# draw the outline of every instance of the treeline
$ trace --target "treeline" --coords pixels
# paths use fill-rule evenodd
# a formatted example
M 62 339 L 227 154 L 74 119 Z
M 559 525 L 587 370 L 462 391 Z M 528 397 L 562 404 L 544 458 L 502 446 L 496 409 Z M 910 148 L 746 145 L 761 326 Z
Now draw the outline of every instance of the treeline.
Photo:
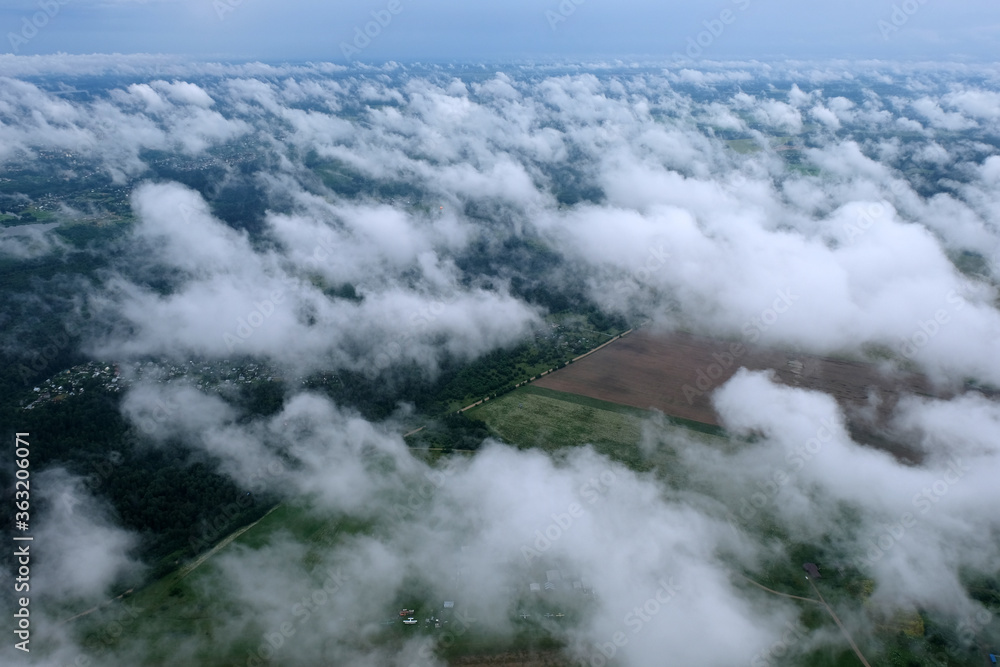
M 14 430 L 9 425 L 16 424 L 16 431 L 30 433 L 33 490 L 40 499 L 46 490 L 37 485 L 39 472 L 58 466 L 83 479 L 88 492 L 109 502 L 115 523 L 141 535 L 141 545 L 134 555 L 153 565 L 155 574 L 174 568 L 176 561 L 190 557 L 262 513 L 276 499 L 265 497 L 246 498 L 247 490 L 217 472 L 217 462 L 177 440 L 157 445 L 134 430 L 121 416 L 118 396 L 106 393 L 96 380 L 84 385 L 84 392 L 58 402 L 45 403 L 32 410 L 4 414 L 5 436 L 12 440 Z M 3 488 L 11 489 L 14 473 L 10 459 L 2 462 Z M 44 514 L 34 518 L 37 523 L 45 520 Z
M 463 413 L 450 412 L 432 421 L 406 440 L 411 447 L 418 448 L 440 449 L 447 453 L 456 450 L 463 450 L 468 451 L 478 449 L 484 440 L 490 436 L 490 431 L 483 422 L 470 419 Z
M 74 225 L 59 230 L 69 247 L 40 259 L 0 261 L 0 319 L 4 331 L 0 359 L 0 431 L 12 438 L 15 431 L 32 433 L 32 472 L 59 466 L 86 480 L 87 490 L 108 502 L 116 523 L 143 536 L 136 555 L 163 572 L 261 515 L 275 499 L 255 497 L 218 471 L 218 463 L 192 444 L 176 441 L 155 444 L 134 429 L 120 414 L 120 396 L 103 389 L 98 380 L 84 383 L 84 392 L 25 411 L 22 407 L 34 398 L 33 386 L 88 359 L 79 353 L 80 332 L 68 327 L 65 314 L 78 306 L 80 293 L 100 284 L 109 266 L 162 293 L 169 293 L 178 278 L 167 273 L 147 273 L 127 260 L 130 249 L 120 235 L 125 226 Z M 410 444 L 438 449 L 475 449 L 489 434 L 484 425 L 455 412 L 456 406 L 508 391 L 532 373 L 552 367 L 604 340 L 592 332 L 616 332 L 626 327 L 623 320 L 602 313 L 587 300 L 582 281 L 565 278 L 563 258 L 540 240 L 505 234 L 495 210 L 470 205 L 469 215 L 491 220 L 483 227 L 498 232 L 494 237 L 487 234 L 456 259 L 468 285 L 508 284 L 514 295 L 551 312 L 577 314 L 576 325 L 541 331 L 532 339 L 509 349 L 496 350 L 473 361 L 446 357 L 434 377 L 415 364 L 397 364 L 377 375 L 354 371 L 318 372 L 306 380 L 304 388 L 324 393 L 340 406 L 352 408 L 373 422 L 386 419 L 407 402 L 434 419 Z M 147 154 L 156 178 L 177 180 L 198 190 L 211 201 L 213 212 L 234 227 L 249 230 L 252 236 L 260 233 L 267 199 L 251 177 L 268 159 L 260 155 L 243 161 L 221 190 L 216 186 L 218 165 L 192 169 L 174 156 Z M 289 392 L 302 389 L 298 383 L 275 381 L 242 385 L 236 402 L 244 422 L 280 412 Z M 329 297 L 359 300 L 352 285 L 323 286 Z M 10 460 L 0 462 L 0 483 L 9 491 L 14 478 Z M 419 196 L 418 192 L 375 186 L 374 195 Z M 583 177 L 566 173 L 567 184 Z M 87 319 L 85 307 L 76 319 Z
M 586 322 L 594 331 L 601 332 L 605 336 L 583 335 L 589 333 L 578 327 L 570 327 L 545 335 L 537 335 L 533 341 L 508 349 L 494 350 L 471 362 L 454 366 L 443 373 L 434 390 L 428 410 L 440 412 L 447 410 L 457 402 L 467 404 L 481 398 L 492 397 L 511 390 L 518 384 L 528 379 L 529 375 L 562 366 L 573 357 L 578 356 L 609 340 L 627 327 L 624 320 L 599 313 L 595 310 L 589 313 Z

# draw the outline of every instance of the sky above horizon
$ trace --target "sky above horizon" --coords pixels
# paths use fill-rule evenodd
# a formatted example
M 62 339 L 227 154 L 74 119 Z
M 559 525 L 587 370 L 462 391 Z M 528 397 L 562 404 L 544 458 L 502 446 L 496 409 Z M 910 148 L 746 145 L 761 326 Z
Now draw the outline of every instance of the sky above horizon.
M 458 3 L 441 0 L 369 0 L 351 3 L 330 3 L 306 0 L 290 5 L 272 0 L 8 0 L 0 10 L 4 52 L 18 54 L 157 53 L 232 60 L 362 62 L 500 59 L 557 59 L 627 57 L 714 59 L 841 58 L 852 59 L 879 58 L 934 60 L 994 60 L 1000 31 L 1000 4 L 987 0 L 967 0 L 945 3 L 932 0 L 820 3 L 804 3 L 787 0 L 716 0 L 710 3 L 658 3 L 647 0 L 626 0 L 613 3 L 596 0 L 514 0 L 501 4 Z

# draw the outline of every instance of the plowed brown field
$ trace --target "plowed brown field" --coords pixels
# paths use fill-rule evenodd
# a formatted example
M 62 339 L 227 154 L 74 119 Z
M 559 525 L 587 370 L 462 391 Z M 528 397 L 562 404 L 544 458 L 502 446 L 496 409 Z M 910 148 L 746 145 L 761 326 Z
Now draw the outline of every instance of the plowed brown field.
M 538 386 L 646 409 L 655 408 L 668 415 L 713 425 L 720 423 L 710 401 L 710 392 L 731 378 L 740 367 L 756 370 L 773 369 L 778 380 L 788 385 L 831 393 L 849 413 L 866 404 L 871 393 L 877 394 L 880 401 L 879 412 L 883 418 L 903 394 L 932 394 L 933 390 L 926 378 L 913 374 L 885 374 L 871 364 L 763 349 L 749 349 L 736 342 L 721 341 L 685 333 L 655 334 L 641 329 L 586 357 L 535 381 Z

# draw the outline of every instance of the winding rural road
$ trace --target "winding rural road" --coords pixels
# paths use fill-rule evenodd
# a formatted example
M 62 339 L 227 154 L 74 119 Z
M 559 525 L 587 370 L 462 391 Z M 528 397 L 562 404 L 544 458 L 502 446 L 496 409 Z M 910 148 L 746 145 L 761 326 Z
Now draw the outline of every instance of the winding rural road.
M 812 579 L 807 577 L 814 591 L 833 619 L 840 628 L 844 635 L 847 639 L 856 654 L 865 667 L 871 667 L 870 663 L 865 658 L 847 630 L 833 610 L 822 596 Z
M 834 611 L 825 600 L 810 577 L 806 577 L 819 599 L 809 598 L 783 593 L 767 587 L 741 574 L 737 573 L 742 578 L 752 584 L 770 593 L 784 597 L 818 604 L 826 608 L 828 612 L 842 632 L 862 664 L 866 667 L 872 667 L 861 652 L 848 631 Z

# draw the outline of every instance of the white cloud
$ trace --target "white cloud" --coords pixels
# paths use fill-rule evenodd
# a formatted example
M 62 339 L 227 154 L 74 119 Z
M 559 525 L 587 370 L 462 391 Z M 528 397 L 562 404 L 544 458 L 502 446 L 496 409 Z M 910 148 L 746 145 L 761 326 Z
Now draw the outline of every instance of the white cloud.
M 144 173 L 149 148 L 197 157 L 239 137 L 252 137 L 266 158 L 254 178 L 268 197 L 262 228 L 240 233 L 215 216 L 205 196 L 176 182 L 141 183 L 132 190 L 134 265 L 113 267 L 86 297 L 103 330 L 88 342 L 91 353 L 120 359 L 254 356 L 272 361 L 290 375 L 333 369 L 372 371 L 414 363 L 433 374 L 444 358 L 468 359 L 527 340 L 545 313 L 518 296 L 517 281 L 532 279 L 543 292 L 581 284 L 595 303 L 636 320 L 734 338 L 754 329 L 765 344 L 863 361 L 877 348 L 885 371 L 918 368 L 946 388 L 961 389 L 968 379 L 1000 384 L 1000 324 L 994 283 L 961 275 L 950 258 L 963 252 L 998 253 L 1000 163 L 983 137 L 992 99 L 983 89 L 941 87 L 957 70 L 867 63 L 847 72 L 841 64 L 723 64 L 658 74 L 568 74 L 529 67 L 465 82 L 441 68 L 415 74 L 392 67 L 330 78 L 329 66 L 202 65 L 189 69 L 158 59 L 53 58 L 16 62 L 20 76 L 46 66 L 57 72 L 166 70 L 86 103 L 67 100 L 34 84 L 6 78 L 0 98 L 0 161 L 44 148 L 80 151 L 124 183 Z M 480 584 L 472 604 L 488 626 L 506 632 L 528 574 L 511 565 L 574 502 L 587 510 L 544 553 L 559 568 L 593 581 L 600 593 L 592 614 L 555 632 L 581 661 L 625 626 L 628 612 L 656 596 L 662 577 L 674 577 L 681 587 L 621 652 L 625 664 L 650 665 L 669 653 L 684 664 L 727 665 L 774 643 L 796 608 L 745 587 L 732 573 L 788 558 L 778 545 L 728 525 L 749 497 L 826 425 L 821 449 L 788 479 L 764 513 L 803 540 L 834 538 L 839 559 L 863 566 L 878 584 L 874 601 L 880 610 L 919 605 L 961 614 L 975 607 L 961 586 L 963 570 L 986 572 L 995 559 L 996 409 L 992 399 L 903 399 L 886 435 L 907 438 L 924 459 L 906 464 L 851 439 L 841 407 L 828 396 L 779 386 L 762 374 L 741 372 L 714 397 L 728 428 L 759 437 L 732 449 L 714 448 L 653 420 L 646 425 L 648 456 L 670 455 L 684 475 L 636 474 L 584 447 L 553 456 L 492 443 L 446 472 L 433 471 L 410 454 L 393 421 L 377 425 L 315 394 L 291 392 L 277 415 L 256 418 L 186 385 L 142 383 L 123 398 L 123 414 L 163 443 L 179 437 L 219 459 L 221 470 L 240 483 L 281 462 L 268 485 L 327 512 L 373 522 L 372 533 L 349 537 L 313 559 L 348 572 L 349 585 L 293 649 L 304 662 L 335 659 L 344 664 L 395 664 L 406 656 L 358 643 L 337 615 L 378 617 L 411 575 L 442 591 L 459 570 Z M 220 595 L 242 609 L 225 623 L 227 638 L 245 631 L 247 623 L 280 624 L 297 597 L 315 590 L 302 546 L 290 541 L 232 552 L 220 561 Z M 70 571 L 66 591 L 92 596 L 127 567 L 129 540 L 89 503 L 85 527 L 109 538 L 85 559 L 110 563 L 92 579 Z M 540 247 L 549 266 L 473 266 L 473 249 Z M 766 83 L 799 80 L 785 101 L 742 93 L 711 96 L 711 86 L 754 76 Z M 344 196 L 304 163 L 306 155 L 346 178 L 397 188 L 404 194 Z M 925 513 L 913 498 L 947 476 L 952 455 L 973 463 Z M 869 545 L 910 512 L 916 520 L 896 546 L 867 561 Z M 925 198 L 928 184 L 916 169 L 953 168 L 948 192 Z M 903 81 L 907 97 L 881 96 L 866 86 Z M 858 86 L 858 96 L 822 96 L 833 84 Z M 817 632 L 795 650 L 842 640 Z M 585 484 L 611 478 L 591 504 Z M 560 186 L 586 198 L 559 205 Z M 712 133 L 736 133 L 751 139 L 727 144 Z M 773 138 L 797 134 L 792 145 L 772 147 Z M 807 118 L 839 133 L 811 131 Z M 359 298 L 335 295 L 349 283 Z

